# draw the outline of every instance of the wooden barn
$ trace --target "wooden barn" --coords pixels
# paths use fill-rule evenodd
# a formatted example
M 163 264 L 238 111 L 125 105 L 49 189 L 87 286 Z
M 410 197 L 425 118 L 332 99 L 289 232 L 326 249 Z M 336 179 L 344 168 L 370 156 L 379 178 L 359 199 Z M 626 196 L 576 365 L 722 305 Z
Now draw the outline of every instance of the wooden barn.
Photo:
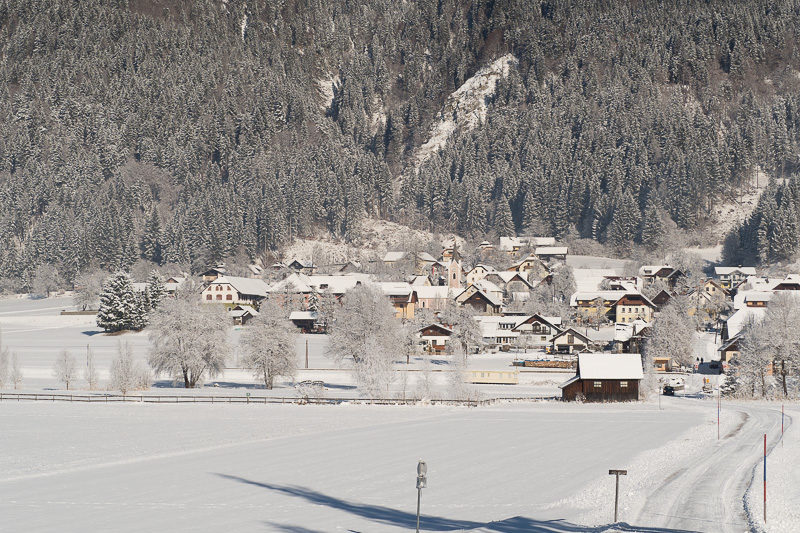
M 573 401 L 580 399 L 587 401 L 603 402 L 620 401 L 637 401 L 639 394 L 639 384 L 643 376 L 643 369 L 640 354 L 580 353 L 578 357 L 578 366 L 576 376 L 559 386 L 562 390 L 562 399 L 566 401 Z

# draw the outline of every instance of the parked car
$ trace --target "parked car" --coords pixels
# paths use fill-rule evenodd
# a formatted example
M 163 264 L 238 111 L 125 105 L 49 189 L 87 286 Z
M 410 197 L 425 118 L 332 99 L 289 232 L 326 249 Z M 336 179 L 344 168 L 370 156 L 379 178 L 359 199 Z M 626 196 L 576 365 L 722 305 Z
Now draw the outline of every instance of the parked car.
M 663 389 L 663 394 L 667 396 L 675 396 L 675 388 L 669 385 L 665 385 Z

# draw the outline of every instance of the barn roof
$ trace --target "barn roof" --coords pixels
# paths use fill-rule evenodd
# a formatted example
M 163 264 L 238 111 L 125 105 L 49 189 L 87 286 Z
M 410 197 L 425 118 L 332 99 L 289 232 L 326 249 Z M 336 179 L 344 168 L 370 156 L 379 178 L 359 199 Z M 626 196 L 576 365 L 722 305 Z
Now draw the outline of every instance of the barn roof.
M 640 354 L 620 354 L 598 353 L 582 353 L 578 355 L 578 376 L 582 379 L 643 379 L 643 374 L 642 362 Z

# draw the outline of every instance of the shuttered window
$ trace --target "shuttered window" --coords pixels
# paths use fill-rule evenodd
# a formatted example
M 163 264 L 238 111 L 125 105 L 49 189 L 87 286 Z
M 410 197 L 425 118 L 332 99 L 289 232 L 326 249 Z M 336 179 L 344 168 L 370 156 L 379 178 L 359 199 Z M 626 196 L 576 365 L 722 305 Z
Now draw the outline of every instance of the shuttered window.
M 620 384 L 620 388 L 627 388 L 628 386 L 628 382 L 626 381 L 621 381 Z
M 602 384 L 602 382 L 600 381 L 594 381 L 594 388 L 601 388 Z

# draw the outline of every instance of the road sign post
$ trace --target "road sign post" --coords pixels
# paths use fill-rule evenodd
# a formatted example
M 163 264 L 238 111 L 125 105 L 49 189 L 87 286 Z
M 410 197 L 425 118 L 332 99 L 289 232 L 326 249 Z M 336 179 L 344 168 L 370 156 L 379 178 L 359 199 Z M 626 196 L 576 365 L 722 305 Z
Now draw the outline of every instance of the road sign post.
M 766 472 L 767 462 L 767 435 L 765 432 L 764 437 L 764 453 L 763 476 L 763 504 L 764 522 L 767 523 L 767 493 L 766 484 L 767 476 Z
M 416 525 L 416 533 L 419 533 L 420 529 L 420 512 L 421 494 L 421 490 L 427 486 L 427 466 L 425 461 L 419 460 L 417 468 L 417 477 L 416 486 L 418 493 L 417 502 Z
M 614 508 L 614 523 L 618 522 L 618 511 L 619 489 L 619 475 L 627 475 L 627 470 L 621 470 L 609 469 L 609 475 L 615 475 L 616 477 L 615 499 Z

